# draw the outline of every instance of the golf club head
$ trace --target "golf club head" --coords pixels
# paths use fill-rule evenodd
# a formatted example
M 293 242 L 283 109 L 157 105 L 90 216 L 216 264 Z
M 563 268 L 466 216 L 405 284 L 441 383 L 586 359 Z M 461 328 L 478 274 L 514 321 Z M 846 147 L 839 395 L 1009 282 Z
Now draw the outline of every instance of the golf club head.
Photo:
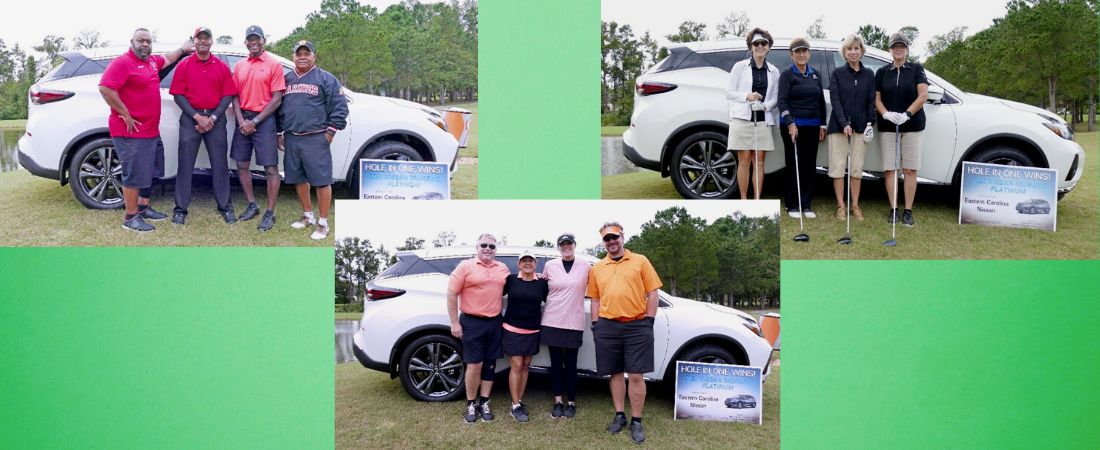
M 840 244 L 848 245 L 852 243 L 852 241 L 851 237 L 846 235 L 838 240 L 837 243 Z
M 803 233 L 799 233 L 792 239 L 797 242 L 807 242 L 809 241 L 809 237 L 807 234 Z
M 897 245 L 896 239 L 891 239 L 882 243 L 882 245 L 890 247 L 893 247 Z

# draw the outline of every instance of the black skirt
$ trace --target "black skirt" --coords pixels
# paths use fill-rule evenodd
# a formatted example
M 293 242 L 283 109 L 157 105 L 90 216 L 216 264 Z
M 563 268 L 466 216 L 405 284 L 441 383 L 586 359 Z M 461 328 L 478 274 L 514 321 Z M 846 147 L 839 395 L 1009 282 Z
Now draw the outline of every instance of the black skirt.
M 541 341 L 542 345 L 575 349 L 581 347 L 582 343 L 583 331 L 558 328 L 546 326 L 542 326 L 541 331 Z
M 505 356 L 531 356 L 539 353 L 539 337 L 540 333 L 521 334 L 504 329 L 502 339 L 503 352 Z

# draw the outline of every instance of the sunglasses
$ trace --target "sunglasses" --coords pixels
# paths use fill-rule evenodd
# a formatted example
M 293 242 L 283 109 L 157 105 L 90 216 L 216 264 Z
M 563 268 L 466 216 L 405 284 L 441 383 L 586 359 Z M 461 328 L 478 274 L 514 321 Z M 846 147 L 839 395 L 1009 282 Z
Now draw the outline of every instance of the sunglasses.
M 603 237 L 603 241 L 606 242 L 610 242 L 618 239 L 620 236 L 611 234 L 613 235 L 607 235 Z
M 496 249 L 496 245 L 495 244 L 481 243 L 480 246 L 482 248 L 488 248 L 494 250 Z
M 770 44 L 766 41 L 757 41 L 752 43 L 753 47 L 766 47 Z

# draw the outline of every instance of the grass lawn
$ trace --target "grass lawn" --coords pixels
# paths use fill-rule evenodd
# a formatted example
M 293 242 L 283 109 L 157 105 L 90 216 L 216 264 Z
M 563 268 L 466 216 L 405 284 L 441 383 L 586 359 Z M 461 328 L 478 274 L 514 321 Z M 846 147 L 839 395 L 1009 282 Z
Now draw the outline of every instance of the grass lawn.
M 14 120 L 0 120 L 0 129 L 21 129 L 25 128 L 26 124 L 26 119 L 16 119 Z
M 659 172 L 647 170 L 636 172 L 601 177 L 601 198 L 606 199 L 682 199 L 674 187 L 670 178 L 662 178 Z
M 363 368 L 359 363 L 336 364 L 335 371 L 336 448 L 455 448 L 475 446 L 482 448 L 638 448 L 625 433 L 610 436 L 605 429 L 613 414 L 606 380 L 581 380 L 578 387 L 578 413 L 575 419 L 551 419 L 548 414 L 554 401 L 546 377 L 532 374 L 524 401 L 531 415 L 531 422 L 517 423 L 508 413 L 507 375 L 501 373 L 494 384 L 493 402 L 496 419 L 490 423 L 467 424 L 462 420 L 464 402 L 434 403 L 418 402 L 409 397 L 396 379 L 391 380 L 387 374 Z M 658 448 L 780 448 L 779 365 L 774 365 L 765 386 L 763 425 L 696 421 L 674 421 L 671 394 L 661 393 L 658 385 L 649 382 L 645 414 L 646 446 Z
M 622 136 L 629 127 L 630 126 L 602 126 L 601 129 L 601 136 Z
M 360 320 L 363 313 L 359 312 L 335 312 L 335 320 Z
M 310 231 L 293 229 L 288 225 L 298 218 L 301 210 L 293 186 L 283 186 L 276 207 L 276 226 L 265 233 L 256 230 L 260 217 L 232 225 L 226 225 L 217 211 L 209 182 L 197 176 L 186 226 L 175 226 L 168 220 L 154 223 L 158 229 L 151 233 L 135 233 L 121 228 L 122 210 L 90 210 L 77 202 L 69 186 L 62 186 L 56 181 L 34 176 L 23 170 L 0 174 L 0 226 L 0 245 L 5 246 L 305 246 L 332 247 L 334 232 L 325 240 L 315 241 L 309 238 Z M 152 200 L 153 208 L 170 215 L 174 205 L 173 184 L 169 180 L 163 192 L 156 187 Z M 232 185 L 234 210 L 238 215 L 244 210 L 246 203 L 238 185 Z M 264 201 L 263 186 L 258 183 L 255 187 L 261 207 Z M 329 222 L 331 227 L 337 226 L 330 210 Z
M 474 158 L 473 164 L 460 164 L 453 177 L 451 187 L 452 192 L 451 199 L 477 199 L 478 193 L 478 165 L 476 161 L 478 154 L 478 102 L 472 103 L 459 103 L 441 106 L 434 106 L 438 109 L 445 109 L 453 106 L 469 110 L 473 113 L 469 126 L 469 130 L 467 138 L 467 148 L 459 148 L 459 158 Z
M 1098 133 L 1077 133 L 1077 140 L 1086 151 L 1086 165 L 1081 182 L 1058 205 L 1057 232 L 972 225 L 958 225 L 958 194 L 949 188 L 923 185 L 918 187 L 914 211 L 916 226 L 910 229 L 899 224 L 897 231 L 897 248 L 884 247 L 881 243 L 890 238 L 890 225 L 886 223 L 889 201 L 882 182 L 866 183 L 860 204 L 867 219 L 862 222 L 852 221 L 852 245 L 835 244 L 845 231 L 845 222 L 834 219 L 835 201 L 829 180 L 818 176 L 813 207 L 819 218 L 805 221 L 806 232 L 812 239 L 807 243 L 797 243 L 792 240 L 799 229 L 799 220 L 781 214 L 782 259 L 1094 259 L 1098 257 L 1098 237 L 1100 233 L 1098 184 Z

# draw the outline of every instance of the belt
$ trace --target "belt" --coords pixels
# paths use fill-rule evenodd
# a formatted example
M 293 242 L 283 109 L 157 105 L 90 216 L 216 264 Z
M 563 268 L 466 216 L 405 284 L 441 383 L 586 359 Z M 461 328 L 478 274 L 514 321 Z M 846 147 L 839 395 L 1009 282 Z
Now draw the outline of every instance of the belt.
M 488 317 L 490 316 L 482 316 L 464 313 L 462 313 L 462 316 L 485 321 L 490 320 L 494 320 L 501 317 L 499 314 L 494 316 Z
M 326 129 L 319 129 L 321 130 L 309 131 L 305 132 L 287 131 L 286 132 L 296 136 L 305 136 L 317 134 L 326 132 L 328 130 Z
M 619 322 L 626 323 L 640 320 L 644 320 L 646 317 L 644 313 L 642 315 L 634 317 L 626 317 L 612 318 L 600 317 L 602 318 Z
M 213 109 L 200 109 L 196 108 L 195 111 L 201 113 L 207 114 L 211 114 L 215 112 L 217 110 Z

